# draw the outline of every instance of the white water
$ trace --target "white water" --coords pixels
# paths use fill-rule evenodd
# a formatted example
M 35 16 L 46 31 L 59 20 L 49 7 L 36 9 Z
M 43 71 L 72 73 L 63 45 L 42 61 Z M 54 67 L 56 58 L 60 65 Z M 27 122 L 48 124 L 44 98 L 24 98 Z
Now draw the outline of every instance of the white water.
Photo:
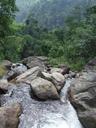
M 31 90 L 30 86 L 26 85 L 26 84 L 18 86 L 19 87 L 13 86 L 12 85 L 9 89 L 9 94 L 6 94 L 1 97 L 1 100 L 2 106 L 8 104 L 15 102 L 17 102 L 21 103 L 23 110 L 23 112 L 20 117 L 20 123 L 18 128 L 82 128 L 82 127 L 79 121 L 76 113 L 74 109 L 68 100 L 66 99 L 67 95 L 68 88 L 70 87 L 70 81 L 67 81 L 65 86 L 62 90 L 61 95 L 61 101 L 49 101 L 43 102 L 37 101 L 31 98 L 29 93 Z
M 74 109 L 70 103 L 67 98 L 67 93 L 70 86 L 70 81 L 71 80 L 67 81 L 65 87 L 62 89 L 61 94 L 61 101 L 65 104 L 64 107 L 64 112 L 62 116 L 62 114 L 54 113 L 49 113 L 46 115 L 45 116 L 46 121 L 45 125 L 40 128 L 82 128 L 82 127 L 78 119 L 76 111 Z

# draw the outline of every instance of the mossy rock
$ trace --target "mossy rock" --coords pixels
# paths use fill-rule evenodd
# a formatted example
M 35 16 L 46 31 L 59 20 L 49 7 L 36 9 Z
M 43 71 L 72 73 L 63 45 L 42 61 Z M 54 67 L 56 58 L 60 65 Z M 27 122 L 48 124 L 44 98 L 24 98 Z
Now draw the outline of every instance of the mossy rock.
M 1 65 L 0 66 L 0 78 L 2 78 L 7 72 L 7 70 L 5 66 Z

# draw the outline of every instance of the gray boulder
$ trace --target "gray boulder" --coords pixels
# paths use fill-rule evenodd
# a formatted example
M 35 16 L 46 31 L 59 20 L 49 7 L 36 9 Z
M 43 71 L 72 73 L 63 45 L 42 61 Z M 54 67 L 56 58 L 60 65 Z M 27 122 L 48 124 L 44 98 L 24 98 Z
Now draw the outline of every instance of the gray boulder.
M 49 81 L 39 77 L 37 78 L 31 82 L 31 86 L 34 93 L 37 97 L 38 98 L 42 100 L 53 99 L 59 99 L 59 95 L 54 85 Z
M 78 117 L 79 115 L 80 120 L 85 127 L 86 128 L 96 128 L 96 73 L 94 69 L 94 72 L 88 70 L 88 72 L 82 72 L 82 76 L 81 76 L 72 82 L 71 93 L 72 98 L 71 99 L 71 103 L 73 104 L 77 111 L 78 113 Z
M 34 56 L 26 58 L 21 62 L 29 68 L 32 68 L 37 66 L 41 67 L 39 68 L 42 69 L 43 72 L 46 67 L 47 66 L 45 66 L 47 61 L 47 57 L 39 56 L 41 57 L 37 56 Z

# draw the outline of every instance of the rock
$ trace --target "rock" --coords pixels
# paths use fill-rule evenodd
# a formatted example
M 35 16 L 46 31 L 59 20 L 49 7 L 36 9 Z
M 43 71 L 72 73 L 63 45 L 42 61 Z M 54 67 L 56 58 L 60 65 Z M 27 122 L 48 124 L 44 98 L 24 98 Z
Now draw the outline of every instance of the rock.
M 87 111 L 80 113 L 79 114 L 80 120 L 84 127 L 85 128 L 96 128 L 96 109 L 94 110 Z
M 15 78 L 19 75 L 25 72 L 26 70 L 27 72 L 27 67 L 26 66 L 22 64 L 16 63 L 17 64 L 12 64 L 11 69 L 8 73 L 6 77 L 8 80 L 9 81 L 10 81 Z
M 6 79 L 2 79 L 1 81 L 0 79 L 0 94 L 1 94 L 5 93 L 8 89 L 8 81 Z
M 10 70 L 12 63 L 12 62 L 8 60 L 4 60 L 1 62 L 1 66 L 2 65 L 8 69 L 9 70 Z
M 79 78 L 80 77 L 80 73 L 76 73 L 76 78 Z
M 76 73 L 72 71 L 69 71 L 69 74 L 71 78 L 75 78 L 76 77 Z
M 44 72 L 39 72 L 38 77 L 40 77 L 50 81 L 52 81 L 52 74 Z
M 94 69 L 94 72 L 88 70 L 88 72 L 82 72 L 82 76 L 81 76 L 73 81 L 72 83 L 71 92 L 72 95 L 70 95 L 74 98 L 71 101 L 71 102 L 76 109 L 78 113 L 78 115 L 82 123 L 83 125 L 84 123 L 85 128 L 95 128 L 96 126 L 96 114 L 95 115 L 94 117 L 94 113 L 96 113 L 96 77 L 96 73 Z
M 36 79 L 38 75 L 41 70 L 39 67 L 35 67 L 30 69 L 29 69 L 25 72 L 17 77 L 16 76 L 16 80 L 15 78 L 16 82 L 22 82 L 31 83 L 31 81 L 35 79 L 35 77 Z
M 0 109 L 0 128 L 18 128 L 19 121 L 19 117 L 21 113 L 21 108 L 20 104 L 17 103 L 10 106 L 4 107 L 2 107 Z
M 55 72 L 51 74 L 43 72 L 39 73 L 38 77 L 39 76 L 53 83 L 55 86 L 57 90 L 58 91 L 59 91 L 63 88 L 65 83 L 65 79 L 63 75 L 57 72 Z
M 21 74 L 25 72 L 26 70 L 27 72 L 27 67 L 25 65 L 18 63 L 14 64 L 12 64 L 11 69 L 13 71 L 20 75 Z
M 57 91 L 59 91 L 63 88 L 65 83 L 65 79 L 63 75 L 57 72 L 53 73 L 52 74 L 52 81 L 56 87 L 57 89 Z
M 69 74 L 65 74 L 64 76 L 66 79 L 70 78 L 71 79 L 77 77 L 75 72 L 69 71 Z
M 42 78 L 39 77 L 37 78 L 31 82 L 32 89 L 34 93 L 37 97 L 38 98 L 42 100 L 53 99 L 59 99 L 59 95 L 55 87 L 50 81 L 42 79 Z
M 61 65 L 58 67 L 62 69 L 62 75 L 69 74 L 70 68 L 68 66 L 64 65 Z
M 37 66 L 41 67 L 39 68 L 42 69 L 43 72 L 46 67 L 45 64 L 47 60 L 47 57 L 40 56 L 42 57 L 37 56 L 34 56 L 26 58 L 21 62 L 29 68 L 32 68 Z
M 91 82 L 96 82 L 96 72 L 89 71 L 87 72 L 82 72 L 81 78 Z
M 71 78 L 70 77 L 70 75 L 68 74 L 66 74 L 64 75 L 65 79 Z
M 93 71 L 96 70 L 96 57 L 94 58 L 88 62 L 89 63 L 85 66 L 84 70 L 88 71 L 89 70 Z
M 62 74 L 63 70 L 64 69 L 58 68 L 51 68 L 51 73 L 57 72 Z

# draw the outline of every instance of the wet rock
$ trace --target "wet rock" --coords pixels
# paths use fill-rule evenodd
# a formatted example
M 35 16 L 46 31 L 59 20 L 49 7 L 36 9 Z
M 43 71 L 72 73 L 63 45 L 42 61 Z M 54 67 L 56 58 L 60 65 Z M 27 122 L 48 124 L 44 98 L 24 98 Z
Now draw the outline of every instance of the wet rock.
M 29 68 L 32 68 L 37 66 L 41 67 L 39 68 L 43 70 L 46 68 L 45 64 L 47 60 L 47 57 L 39 56 L 41 57 L 37 56 L 34 56 L 26 58 L 21 62 Z
M 21 113 L 21 108 L 20 104 L 16 103 L 17 104 L 13 104 L 9 106 L 1 107 L 0 110 L 0 128 L 18 128 L 19 121 L 19 117 Z
M 22 64 L 16 63 L 17 64 L 12 64 L 11 69 L 8 73 L 6 77 L 8 81 L 12 81 L 10 80 L 14 79 L 19 75 L 23 73 L 27 70 L 27 67 Z
M 84 124 L 85 128 L 94 128 L 96 127 L 96 123 L 93 122 L 96 122 L 96 118 L 93 113 L 96 113 L 96 73 L 94 69 L 94 72 L 88 70 L 88 72 L 82 72 L 82 76 L 81 76 L 73 81 L 71 89 L 71 93 L 73 98 L 71 101 L 74 106 L 76 109 L 78 113 L 78 115 L 83 124 Z
M 65 74 L 64 76 L 66 79 L 70 78 L 71 79 L 77 77 L 75 72 L 70 71 L 69 74 Z
M 27 67 L 25 65 L 18 63 L 14 64 L 12 64 L 11 69 L 13 71 L 17 73 L 17 74 L 21 74 L 25 72 L 27 69 Z
M 6 79 L 2 79 L 1 81 L 0 79 L 0 94 L 4 94 L 8 89 L 8 81 Z
M 31 81 L 35 79 L 35 77 L 36 79 L 38 75 L 41 70 L 38 66 L 30 69 L 29 69 L 25 72 L 17 77 L 16 76 L 16 80 L 15 78 L 16 82 L 22 82 L 31 83 Z
M 34 93 L 38 98 L 42 100 L 53 99 L 59 99 L 59 95 L 55 87 L 50 81 L 43 79 L 39 77 L 39 78 L 36 79 L 31 82 L 32 89 Z

